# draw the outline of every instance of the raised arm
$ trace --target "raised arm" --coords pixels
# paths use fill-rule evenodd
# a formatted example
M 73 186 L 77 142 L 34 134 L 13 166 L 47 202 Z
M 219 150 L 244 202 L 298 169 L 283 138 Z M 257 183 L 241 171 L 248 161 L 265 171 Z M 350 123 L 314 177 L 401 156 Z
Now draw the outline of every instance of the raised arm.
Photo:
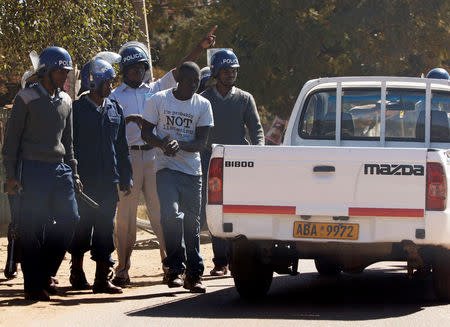
M 218 25 L 215 25 L 202 39 L 189 54 L 180 61 L 177 66 L 178 67 L 182 64 L 187 61 L 193 61 L 193 62 L 197 61 L 202 51 L 207 48 L 214 46 L 216 37 L 214 34 L 215 30 L 217 29 Z M 177 68 L 176 68 L 172 70 L 172 72 L 175 79 L 176 80 L 178 80 L 178 72 Z

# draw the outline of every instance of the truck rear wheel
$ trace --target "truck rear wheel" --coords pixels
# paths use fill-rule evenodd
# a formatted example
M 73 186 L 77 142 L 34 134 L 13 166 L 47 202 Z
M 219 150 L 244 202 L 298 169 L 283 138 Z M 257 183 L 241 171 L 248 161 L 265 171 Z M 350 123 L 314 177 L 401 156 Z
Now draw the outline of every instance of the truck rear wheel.
M 432 271 L 434 290 L 436 295 L 439 300 L 445 302 L 450 302 L 450 251 L 446 250 L 445 252 L 436 257 L 435 261 L 432 268 L 433 272 Z
M 338 263 L 332 261 L 332 260 L 324 258 L 319 258 L 314 260 L 316 268 L 320 275 L 331 276 L 337 275 L 341 273 L 342 269 L 341 265 Z
M 232 258 L 230 267 L 236 288 L 241 297 L 245 299 L 255 299 L 265 295 L 270 288 L 273 276 L 273 268 L 268 264 L 263 264 L 258 254 L 258 246 L 244 239 L 233 241 L 233 247 Z

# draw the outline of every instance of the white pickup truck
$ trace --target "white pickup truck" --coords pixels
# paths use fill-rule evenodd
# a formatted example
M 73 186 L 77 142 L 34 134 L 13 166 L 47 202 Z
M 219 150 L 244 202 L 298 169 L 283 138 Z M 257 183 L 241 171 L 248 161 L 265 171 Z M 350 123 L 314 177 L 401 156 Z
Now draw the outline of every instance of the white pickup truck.
M 242 297 L 259 297 L 269 290 L 274 272 L 296 275 L 299 259 L 314 259 L 319 274 L 355 273 L 378 261 L 406 261 L 410 277 L 432 271 L 435 293 L 440 300 L 450 301 L 450 213 L 448 191 L 450 171 L 450 83 L 446 80 L 392 77 L 344 77 L 339 78 L 322 78 L 309 81 L 302 88 L 291 115 L 282 146 L 249 146 L 215 145 L 209 167 L 208 182 L 207 222 L 210 231 L 214 236 L 233 240 L 232 257 L 230 265 L 236 288 Z

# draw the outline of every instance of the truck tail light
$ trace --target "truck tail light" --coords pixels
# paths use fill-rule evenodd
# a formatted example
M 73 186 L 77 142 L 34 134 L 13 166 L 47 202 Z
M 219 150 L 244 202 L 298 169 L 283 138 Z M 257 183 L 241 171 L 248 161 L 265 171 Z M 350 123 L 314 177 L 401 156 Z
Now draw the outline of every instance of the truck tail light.
M 447 187 L 446 178 L 443 167 L 440 163 L 427 163 L 427 181 L 426 204 L 426 210 L 441 211 L 445 210 L 446 208 Z
M 208 174 L 208 204 L 223 204 L 223 158 L 213 158 L 210 162 Z

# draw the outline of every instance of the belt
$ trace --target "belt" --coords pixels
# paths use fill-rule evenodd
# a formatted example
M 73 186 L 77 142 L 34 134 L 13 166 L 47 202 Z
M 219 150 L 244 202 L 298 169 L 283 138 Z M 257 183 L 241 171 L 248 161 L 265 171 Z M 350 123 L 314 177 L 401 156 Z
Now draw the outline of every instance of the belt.
M 130 146 L 130 149 L 133 150 L 140 150 L 145 151 L 153 149 L 153 146 L 149 145 L 150 144 L 146 144 L 144 145 L 134 145 Z

